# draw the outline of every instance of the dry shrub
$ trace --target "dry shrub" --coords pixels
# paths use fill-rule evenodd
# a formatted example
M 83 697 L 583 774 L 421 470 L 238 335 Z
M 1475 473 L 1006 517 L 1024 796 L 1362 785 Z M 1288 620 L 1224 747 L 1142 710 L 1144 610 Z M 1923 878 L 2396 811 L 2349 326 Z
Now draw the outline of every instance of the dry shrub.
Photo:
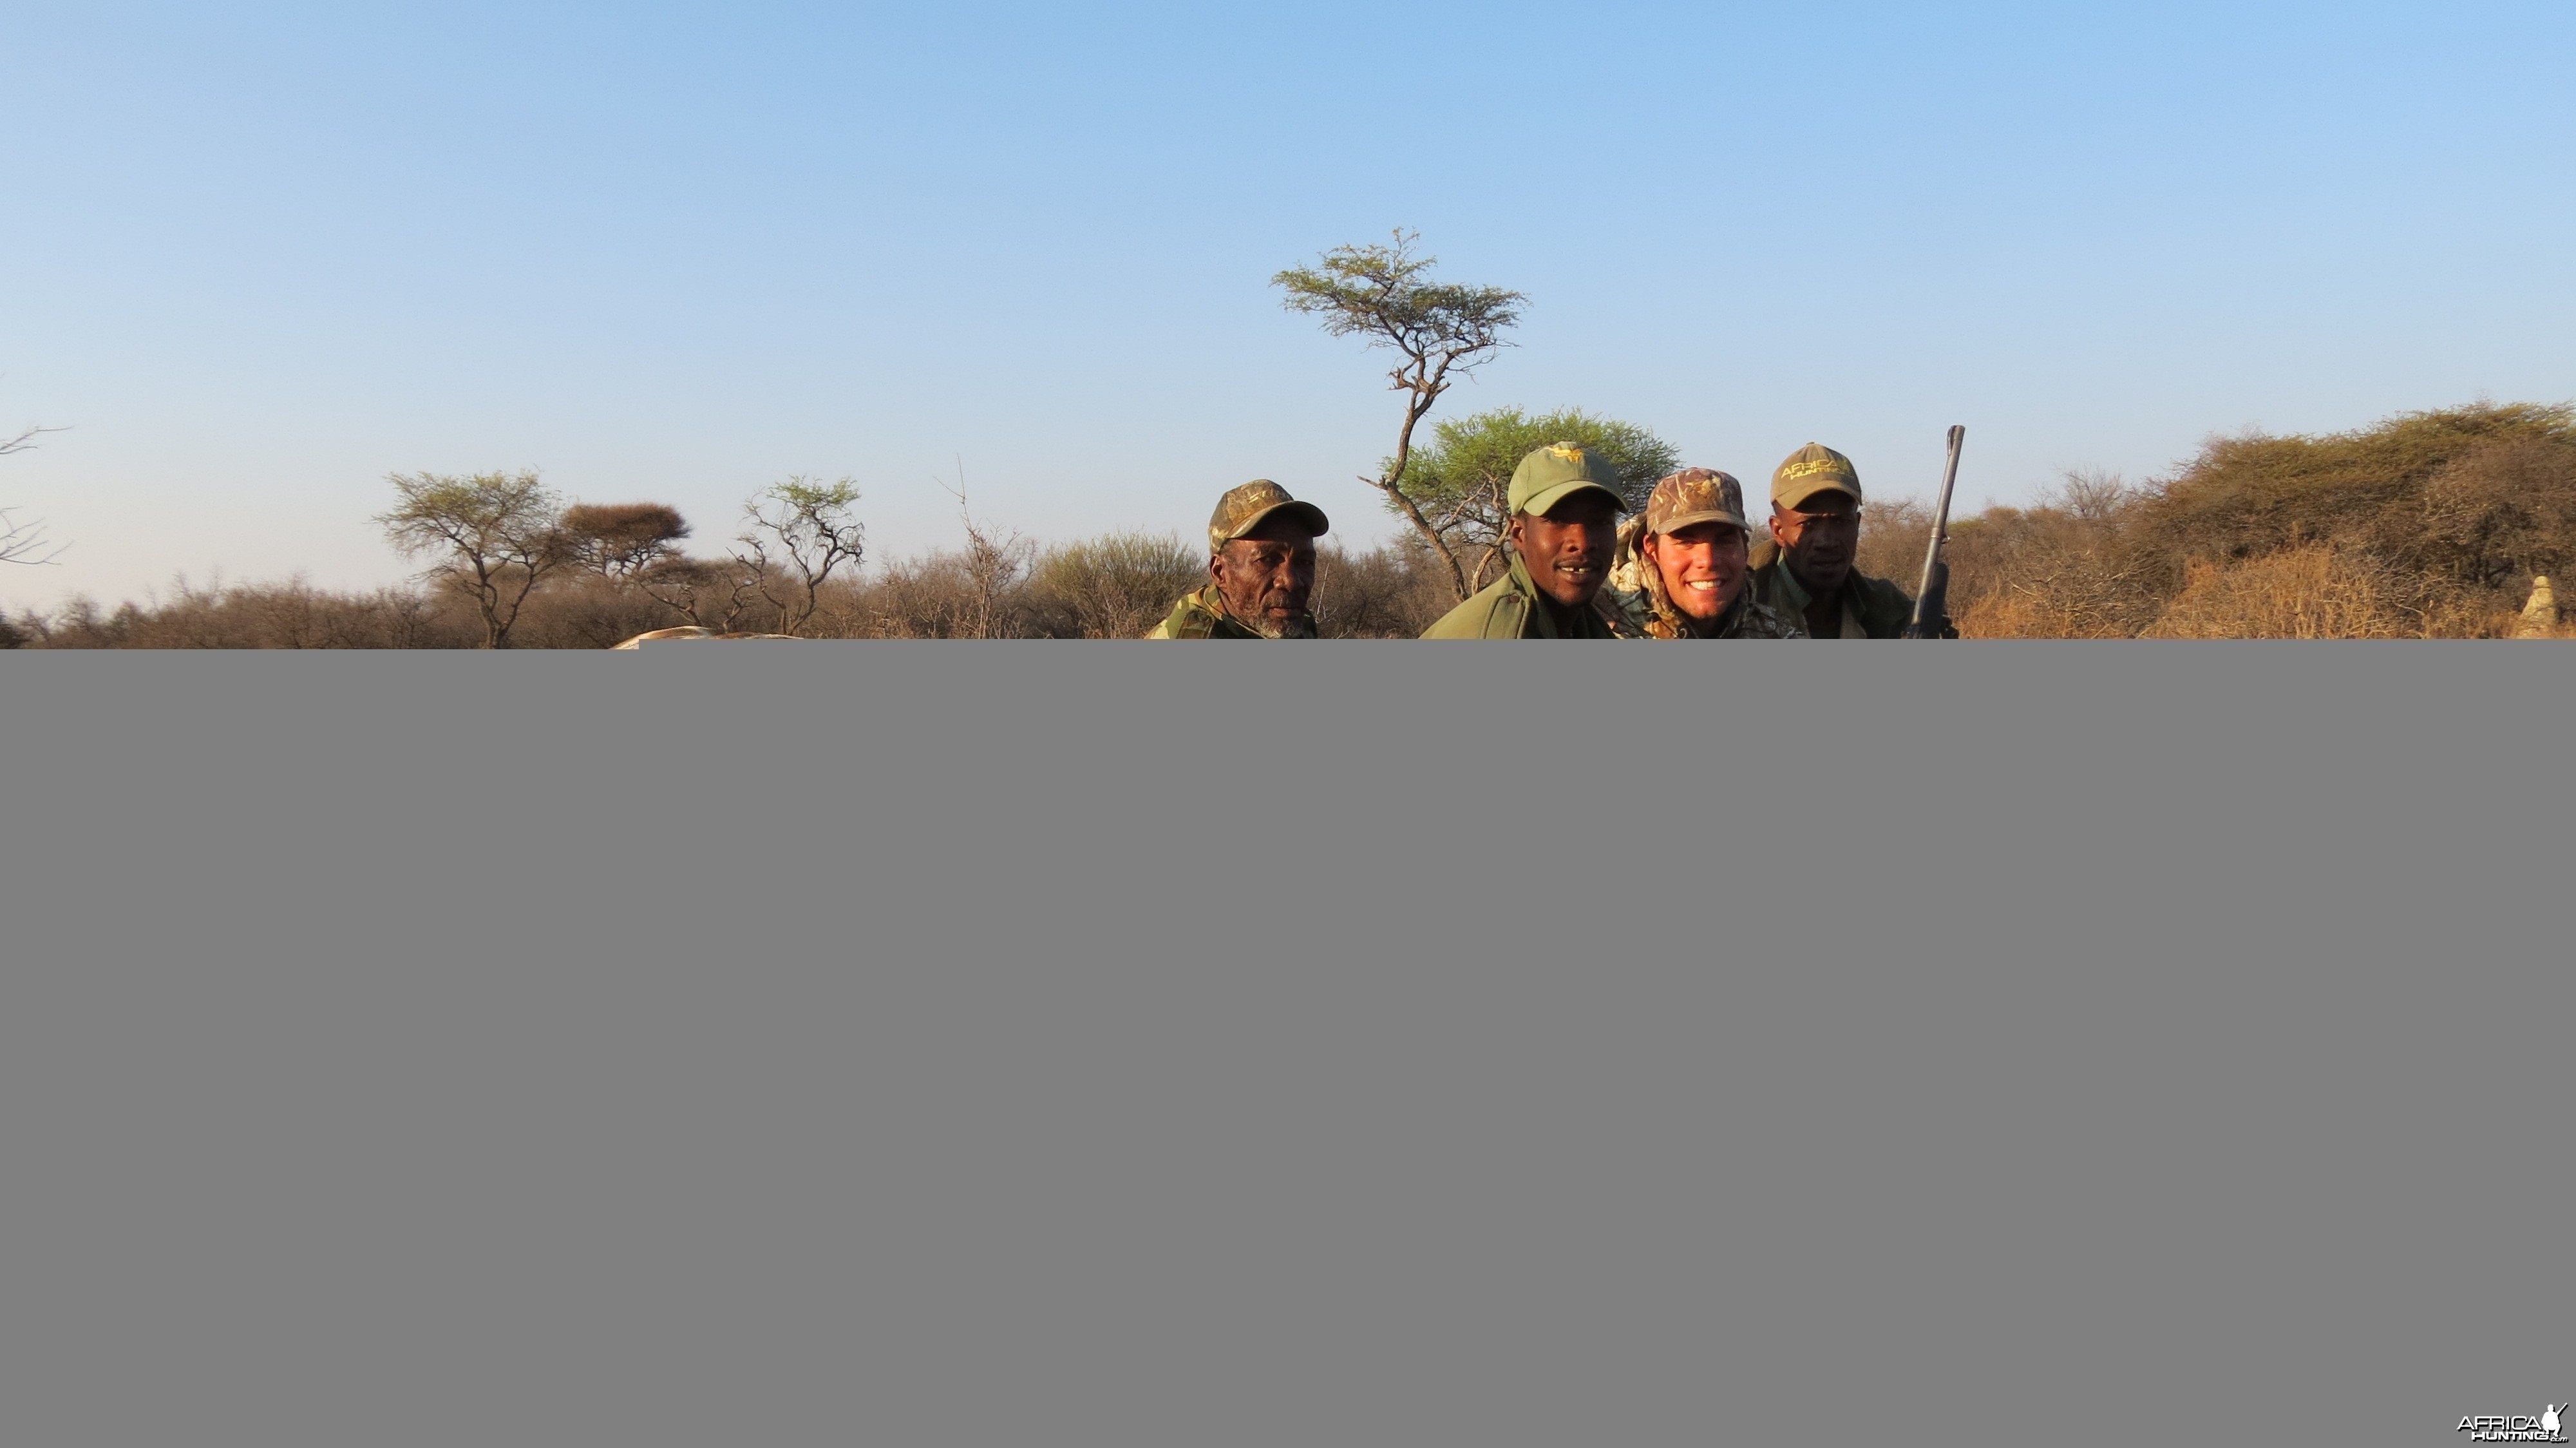
M 1317 577 L 1312 603 L 1319 637 L 1349 638 L 1414 638 L 1449 610 L 1457 601 L 1445 566 L 1419 540 L 1407 539 L 1362 553 L 1352 553 L 1335 544 L 1319 548 Z
M 1207 561 L 1172 534 L 1114 533 L 1048 550 L 1038 558 L 1029 583 L 1029 610 L 1034 630 L 1050 637 L 1137 638 L 1166 616 L 1178 598 L 1207 583 Z
M 513 630 L 513 647 L 557 649 L 604 649 L 638 634 L 682 622 L 669 607 L 626 581 L 589 574 L 549 585 L 530 595 Z
M 1870 499 L 1863 509 L 1864 521 L 1855 552 L 1854 565 L 1864 575 L 1895 580 L 1911 594 L 1917 587 L 1932 526 L 1932 504 L 1922 499 L 1908 498 Z M 1754 518 L 1753 536 L 1760 539 L 1766 532 L 1761 518 Z
M 388 588 L 360 593 L 336 593 L 314 588 L 300 578 L 268 584 L 193 584 L 183 576 L 175 580 L 166 600 L 157 594 L 107 610 L 86 596 L 76 596 L 51 611 L 26 610 L 10 627 L 23 647 L 83 649 L 316 649 L 469 648 L 482 643 L 482 626 L 468 603 L 409 588 Z
M 2233 564 L 2195 563 L 2186 586 L 2143 636 L 2165 638 L 2387 638 L 2420 636 L 2426 632 L 2421 583 L 2366 552 L 2310 543 Z
M 1952 572 L 1950 612 L 1964 637 L 2110 638 L 2132 636 L 2160 615 L 2164 599 L 2143 582 L 2128 524 L 2145 491 L 2129 487 L 2116 475 L 2071 471 L 2027 509 L 1994 506 L 1979 516 L 1954 522 L 1948 556 Z M 1918 579 L 1899 579 L 1911 591 Z
M 2356 431 L 2320 436 L 2246 436 L 2215 439 L 2143 505 L 2139 523 L 2177 578 L 2192 560 L 2226 561 L 2320 540 L 2359 546 L 2402 565 L 2414 564 L 2425 529 L 2426 485 L 2453 462 L 2498 444 L 2576 442 L 2576 417 L 2567 407 L 2480 404 L 2461 408 L 2403 414 Z
M 2520 437 L 2477 447 L 2446 463 L 2427 480 L 2423 494 L 2420 531 L 2422 563 L 2470 589 L 2527 592 L 2532 576 L 2561 574 L 2576 557 L 2576 438 Z
M 863 619 L 853 619 L 865 636 L 924 639 L 935 638 L 1022 637 L 1032 632 L 1024 592 L 1025 555 L 957 550 L 926 553 L 892 563 L 863 589 Z

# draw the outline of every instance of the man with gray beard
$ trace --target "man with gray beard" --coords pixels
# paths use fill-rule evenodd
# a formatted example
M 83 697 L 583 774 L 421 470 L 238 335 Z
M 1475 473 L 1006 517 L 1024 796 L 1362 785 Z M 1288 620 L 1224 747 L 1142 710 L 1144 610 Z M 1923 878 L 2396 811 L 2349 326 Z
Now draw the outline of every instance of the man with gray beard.
M 1168 617 L 1145 637 L 1159 639 L 1204 639 L 1311 638 L 1316 635 L 1310 605 L 1316 570 L 1316 538 L 1329 531 L 1328 517 L 1313 504 L 1297 501 L 1275 482 L 1263 479 L 1230 490 L 1220 500 L 1208 524 L 1210 584 L 1179 600 Z

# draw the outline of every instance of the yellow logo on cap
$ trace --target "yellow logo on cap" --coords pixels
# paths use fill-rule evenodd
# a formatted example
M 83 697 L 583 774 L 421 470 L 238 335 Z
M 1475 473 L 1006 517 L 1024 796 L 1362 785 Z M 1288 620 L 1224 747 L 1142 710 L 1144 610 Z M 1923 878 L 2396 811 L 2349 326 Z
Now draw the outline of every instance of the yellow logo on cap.
M 1566 462 L 1581 465 L 1585 460 L 1585 450 L 1578 446 L 1551 446 L 1548 450 L 1551 454 Z

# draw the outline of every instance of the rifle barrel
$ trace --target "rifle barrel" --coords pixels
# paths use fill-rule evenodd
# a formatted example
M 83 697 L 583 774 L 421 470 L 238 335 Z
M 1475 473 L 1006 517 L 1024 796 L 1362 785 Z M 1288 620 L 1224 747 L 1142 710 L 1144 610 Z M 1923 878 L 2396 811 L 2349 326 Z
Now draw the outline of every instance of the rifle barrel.
M 1905 632 L 1907 637 L 1923 637 L 1931 622 L 1929 615 L 1942 570 L 1947 524 L 1964 441 L 1964 425 L 1954 425 L 1949 429 L 1947 462 L 1936 508 L 1936 515 L 1916 596 L 1913 616 Z

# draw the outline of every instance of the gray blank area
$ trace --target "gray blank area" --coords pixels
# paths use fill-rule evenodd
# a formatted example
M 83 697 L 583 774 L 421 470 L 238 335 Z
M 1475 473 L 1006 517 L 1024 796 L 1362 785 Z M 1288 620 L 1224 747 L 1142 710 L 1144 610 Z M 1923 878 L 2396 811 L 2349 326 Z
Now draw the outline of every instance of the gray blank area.
M 2576 1395 L 2568 1225 L 2573 1217 L 2569 649 L 2519 644 L 1976 644 L 1711 650 L 821 643 L 653 648 L 625 656 L 0 655 L 0 1438 L 35 1448 L 359 1445 L 1451 1445 L 2453 1443 L 2461 1415 L 2529 1413 Z

